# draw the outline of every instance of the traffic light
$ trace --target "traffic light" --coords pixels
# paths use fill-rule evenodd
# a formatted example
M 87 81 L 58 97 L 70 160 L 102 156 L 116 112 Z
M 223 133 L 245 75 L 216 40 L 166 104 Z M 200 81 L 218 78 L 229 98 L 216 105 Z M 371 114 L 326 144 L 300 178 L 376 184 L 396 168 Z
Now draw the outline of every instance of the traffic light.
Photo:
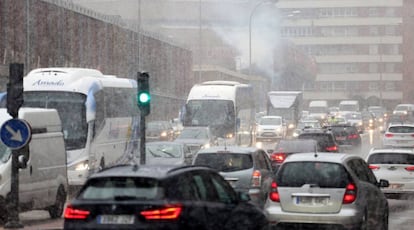
M 14 64 L 10 64 L 10 71 L 9 82 L 7 85 L 7 111 L 13 118 L 17 118 L 18 116 L 18 111 L 22 105 L 24 101 L 23 98 L 23 68 L 24 68 L 23 64 L 13 63 Z
M 150 104 L 151 98 L 149 86 L 149 77 L 148 73 L 144 72 L 140 72 L 137 77 L 138 89 L 137 97 L 138 105 L 139 108 L 141 112 L 141 116 L 146 116 L 150 114 Z

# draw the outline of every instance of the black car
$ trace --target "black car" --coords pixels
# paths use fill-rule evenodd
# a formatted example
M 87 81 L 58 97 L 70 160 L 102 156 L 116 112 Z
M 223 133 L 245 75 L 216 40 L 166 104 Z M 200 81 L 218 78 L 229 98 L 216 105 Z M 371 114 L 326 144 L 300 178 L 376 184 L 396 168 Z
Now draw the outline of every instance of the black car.
M 298 139 L 312 139 L 317 141 L 318 143 L 318 147 L 321 151 L 322 152 L 339 152 L 339 146 L 335 139 L 335 138 L 332 132 L 326 129 L 321 129 L 323 130 L 307 130 L 306 132 L 302 133 L 298 136 Z
M 122 165 L 105 169 L 91 176 L 86 182 L 78 194 L 67 206 L 64 213 L 64 229 L 206 229 L 237 229 L 237 226 L 242 226 L 246 229 L 265 229 L 268 223 L 262 210 L 250 203 L 248 195 L 235 191 L 226 180 L 214 170 L 207 167 L 195 166 L 141 165 Z
M 360 148 L 361 146 L 361 137 L 356 127 L 352 125 L 333 125 L 326 128 L 330 129 L 334 136 L 336 141 L 341 147 L 342 148 Z
M 323 150 L 316 140 L 310 139 L 284 139 L 279 141 L 276 145 L 274 149 L 274 152 L 270 154 L 271 164 L 274 172 L 278 172 L 277 171 L 280 166 L 289 155 L 297 153 L 315 152 L 319 152 L 323 151 Z

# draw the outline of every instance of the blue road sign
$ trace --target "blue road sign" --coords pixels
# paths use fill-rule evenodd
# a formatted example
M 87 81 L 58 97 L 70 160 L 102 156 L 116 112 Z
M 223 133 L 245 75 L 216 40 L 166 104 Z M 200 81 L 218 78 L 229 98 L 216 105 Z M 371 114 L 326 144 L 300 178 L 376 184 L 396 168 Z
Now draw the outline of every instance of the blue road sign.
M 27 145 L 31 138 L 31 128 L 29 124 L 24 120 L 20 119 L 10 119 L 3 124 L 0 129 L 0 138 L 3 143 L 8 147 L 11 149 L 19 149 Z

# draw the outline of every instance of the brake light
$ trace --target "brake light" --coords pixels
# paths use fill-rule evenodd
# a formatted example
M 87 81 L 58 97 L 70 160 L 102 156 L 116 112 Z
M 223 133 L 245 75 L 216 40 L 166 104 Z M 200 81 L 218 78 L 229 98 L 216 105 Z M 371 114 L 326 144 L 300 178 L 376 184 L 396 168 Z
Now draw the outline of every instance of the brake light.
M 348 139 L 357 139 L 358 137 L 358 135 L 356 134 L 352 134 L 348 136 Z
M 73 208 L 72 205 L 68 204 L 64 212 L 64 218 L 67 219 L 85 219 L 89 216 L 90 212 L 90 211 L 79 209 Z
M 343 204 L 348 204 L 354 202 L 356 199 L 357 193 L 357 189 L 355 184 L 351 183 L 350 183 L 346 186 L 346 190 L 344 194 L 343 200 Z
M 269 195 L 270 200 L 271 200 L 275 202 L 280 202 L 280 196 L 278 192 L 277 187 L 278 187 L 276 182 L 273 181 L 271 184 L 271 189 Z
M 414 171 L 414 166 L 409 166 L 404 168 L 406 169 L 404 170 L 410 171 Z
M 179 215 L 180 216 L 182 209 L 182 207 L 180 206 L 167 206 L 169 207 L 165 207 L 157 209 L 141 211 L 140 215 L 141 214 L 147 220 L 173 220 L 178 219 Z
M 395 136 L 394 135 L 390 133 L 386 133 L 384 136 L 388 138 Z
M 338 148 L 335 144 L 334 146 L 330 146 L 326 147 L 326 150 L 332 152 L 333 151 L 337 151 L 338 149 Z
M 372 170 L 378 170 L 380 167 L 377 165 L 369 165 L 369 168 Z
M 252 175 L 252 187 L 260 187 L 261 185 L 261 172 L 259 170 L 255 170 Z
M 271 160 L 277 163 L 283 163 L 286 158 L 287 157 L 285 153 L 273 153 L 271 156 Z

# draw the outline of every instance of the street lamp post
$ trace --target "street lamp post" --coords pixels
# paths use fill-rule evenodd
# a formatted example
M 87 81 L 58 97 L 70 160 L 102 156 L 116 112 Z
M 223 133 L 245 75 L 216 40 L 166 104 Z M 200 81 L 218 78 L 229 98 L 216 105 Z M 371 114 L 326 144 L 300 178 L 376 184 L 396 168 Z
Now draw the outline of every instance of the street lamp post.
M 277 0 L 263 0 L 259 2 L 258 2 L 253 9 L 250 14 L 249 21 L 249 75 L 251 75 L 251 71 L 252 53 L 252 45 L 251 47 L 252 38 L 251 40 L 252 34 L 252 18 L 257 8 L 265 2 L 270 1 L 274 2 L 275 3 L 279 1 Z

